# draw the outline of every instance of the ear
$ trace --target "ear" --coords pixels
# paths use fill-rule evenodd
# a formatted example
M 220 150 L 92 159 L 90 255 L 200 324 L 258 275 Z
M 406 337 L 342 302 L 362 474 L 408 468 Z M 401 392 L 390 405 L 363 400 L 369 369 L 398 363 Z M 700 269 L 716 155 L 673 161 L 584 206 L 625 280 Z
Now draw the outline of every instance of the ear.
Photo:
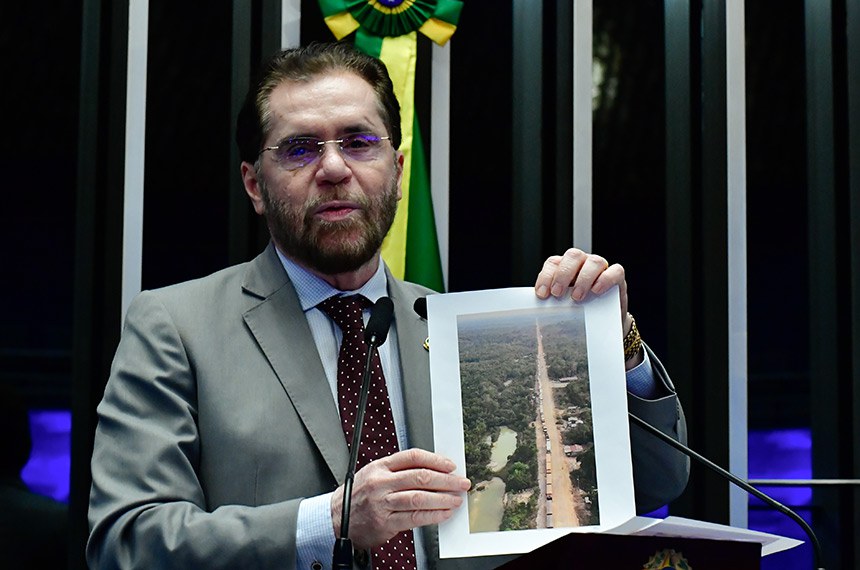
M 396 160 L 397 178 L 396 182 L 397 192 L 397 198 L 399 201 L 402 197 L 402 183 L 403 169 L 405 158 L 403 153 L 399 149 L 396 153 Z
M 245 190 L 251 201 L 255 211 L 259 215 L 265 215 L 265 207 L 261 192 L 260 184 L 255 167 L 250 163 L 243 161 L 241 164 L 241 174 Z

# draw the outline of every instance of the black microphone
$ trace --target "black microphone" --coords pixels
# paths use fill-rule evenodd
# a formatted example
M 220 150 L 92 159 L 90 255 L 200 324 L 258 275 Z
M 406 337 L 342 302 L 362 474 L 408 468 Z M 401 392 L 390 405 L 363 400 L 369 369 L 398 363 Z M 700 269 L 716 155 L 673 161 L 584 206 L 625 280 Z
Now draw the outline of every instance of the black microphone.
M 426 320 L 428 315 L 427 306 L 427 301 L 426 297 L 420 297 L 414 302 L 413 309 L 417 313 L 419 317 Z
M 372 308 L 370 317 L 364 331 L 365 341 L 369 346 L 376 347 L 381 346 L 387 338 L 393 316 L 393 303 L 389 297 L 381 297 Z
M 724 469 L 698 453 L 664 433 L 655 427 L 628 411 L 629 418 L 637 425 L 689 457 L 699 462 L 725 479 L 758 498 L 776 510 L 784 514 L 796 522 L 802 528 L 809 538 L 813 546 L 815 558 L 815 567 L 819 570 L 823 570 L 821 549 L 819 541 L 811 528 L 801 516 L 730 472 Z
M 344 484 L 340 537 L 336 541 L 333 549 L 332 562 L 333 569 L 348 570 L 352 568 L 353 550 L 351 540 L 348 536 L 348 532 L 352 490 L 362 430 L 366 409 L 370 385 L 371 376 L 370 372 L 373 355 L 377 352 L 377 348 L 385 342 L 393 317 L 393 304 L 389 297 L 381 297 L 371 309 L 371 315 L 365 328 L 364 335 L 365 343 L 369 346 L 363 372 L 363 377 L 347 472 Z

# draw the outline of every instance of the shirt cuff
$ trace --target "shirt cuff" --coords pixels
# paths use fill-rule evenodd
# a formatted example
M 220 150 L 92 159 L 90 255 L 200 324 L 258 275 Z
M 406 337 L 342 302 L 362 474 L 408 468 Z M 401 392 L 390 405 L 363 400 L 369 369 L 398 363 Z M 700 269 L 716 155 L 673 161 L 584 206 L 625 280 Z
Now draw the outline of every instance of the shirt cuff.
M 299 506 L 297 523 L 296 542 L 297 569 L 302 570 L 315 568 L 330 569 L 335 539 L 331 514 L 331 500 L 332 492 L 322 495 L 302 500 Z
M 653 369 L 647 351 L 643 350 L 643 362 L 626 372 L 626 382 L 628 392 L 642 399 L 649 400 L 656 399 L 660 393 L 660 388 L 654 378 Z

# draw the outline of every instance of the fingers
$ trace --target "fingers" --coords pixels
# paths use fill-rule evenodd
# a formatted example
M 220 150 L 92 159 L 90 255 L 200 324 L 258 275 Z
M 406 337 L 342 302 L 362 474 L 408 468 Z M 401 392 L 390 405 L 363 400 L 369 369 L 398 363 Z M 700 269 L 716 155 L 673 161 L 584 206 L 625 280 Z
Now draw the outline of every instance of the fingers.
M 455 512 L 456 508 L 462 504 L 462 499 L 457 497 L 460 501 L 456 506 L 450 509 L 418 510 L 410 510 L 391 513 L 385 522 L 393 528 L 404 529 L 415 529 L 423 526 L 436 524 L 437 525 L 449 519 Z M 397 530 L 392 536 L 401 531 Z
M 619 290 L 621 308 L 622 322 L 622 329 L 624 336 L 628 333 L 632 327 L 632 318 L 630 315 L 628 308 L 627 284 L 625 279 L 620 285 Z
M 594 254 L 589 254 L 577 248 L 571 248 L 561 256 L 553 256 L 547 259 L 538 275 L 535 285 L 536 294 L 539 298 L 546 299 L 551 295 L 560 298 L 568 294 L 576 301 L 582 301 L 590 292 L 599 295 L 614 285 L 621 285 L 624 281 L 624 268 L 618 264 L 610 265 L 604 257 Z M 626 304 L 626 297 L 622 304 Z
M 447 458 L 437 454 L 418 448 L 413 448 L 407 450 L 401 451 L 380 459 L 376 462 L 388 467 L 392 471 L 399 471 L 403 469 L 423 468 L 430 469 L 444 473 L 451 473 L 456 467 L 455 463 Z
M 440 455 L 421 449 L 414 448 L 393 454 L 370 463 L 356 473 L 356 485 L 360 478 L 362 483 L 383 492 L 396 492 L 408 490 L 421 490 L 456 494 L 467 491 L 471 485 L 469 479 L 452 474 L 456 467 L 453 461 Z
M 384 506 L 389 516 L 423 512 L 453 510 L 459 507 L 463 500 L 462 495 L 448 492 L 432 492 L 425 490 L 399 490 L 387 494 L 384 498 Z
M 355 476 L 352 501 L 352 514 L 350 522 L 350 535 L 357 546 L 367 548 L 382 544 L 400 531 L 430 524 L 437 524 L 451 517 L 456 509 L 462 505 L 464 492 L 470 488 L 469 480 L 452 473 L 457 468 L 451 460 L 425 450 L 409 449 L 372 462 L 358 471 Z M 334 494 L 332 500 L 332 519 L 338 534 L 343 491 L 341 486 Z

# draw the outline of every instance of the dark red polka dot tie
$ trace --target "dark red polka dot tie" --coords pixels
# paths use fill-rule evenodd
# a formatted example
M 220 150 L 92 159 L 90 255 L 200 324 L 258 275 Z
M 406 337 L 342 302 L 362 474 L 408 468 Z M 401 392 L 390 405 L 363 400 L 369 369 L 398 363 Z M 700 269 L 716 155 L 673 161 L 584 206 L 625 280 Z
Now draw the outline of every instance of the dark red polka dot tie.
M 347 443 L 351 447 L 363 373 L 368 347 L 364 340 L 362 310 L 373 304 L 361 295 L 346 297 L 337 296 L 327 299 L 318 305 L 342 330 L 343 338 L 339 353 L 337 373 L 338 402 L 342 426 Z M 371 380 L 356 469 L 360 469 L 374 460 L 397 452 L 399 448 L 388 394 L 379 356 L 374 353 L 371 365 Z M 373 568 L 377 570 L 412 570 L 416 568 L 416 563 L 412 530 L 397 534 L 385 544 L 372 549 Z

